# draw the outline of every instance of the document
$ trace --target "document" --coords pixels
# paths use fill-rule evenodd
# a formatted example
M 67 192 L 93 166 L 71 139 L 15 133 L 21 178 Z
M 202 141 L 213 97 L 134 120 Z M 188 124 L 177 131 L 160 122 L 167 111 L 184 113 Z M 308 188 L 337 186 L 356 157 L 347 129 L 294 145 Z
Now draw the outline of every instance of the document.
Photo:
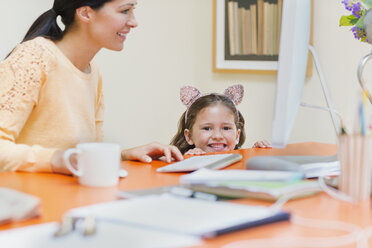
M 205 238 L 211 238 L 221 234 L 237 230 L 274 222 L 288 220 L 290 215 L 285 212 L 279 212 L 263 206 L 253 206 L 229 203 L 225 202 L 215 202 L 174 196 L 166 194 L 161 195 L 152 195 L 105 203 L 71 210 L 67 215 L 75 217 L 84 217 L 93 216 L 100 222 L 113 222 L 130 227 L 137 227 L 149 230 L 161 231 L 166 233 L 190 235 Z

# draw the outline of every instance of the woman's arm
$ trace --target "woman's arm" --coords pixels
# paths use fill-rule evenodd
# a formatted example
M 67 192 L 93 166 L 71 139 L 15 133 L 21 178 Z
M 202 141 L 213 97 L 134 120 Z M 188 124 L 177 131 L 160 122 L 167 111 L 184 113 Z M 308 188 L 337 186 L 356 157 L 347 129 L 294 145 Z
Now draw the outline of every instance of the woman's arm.
M 5 61 L 0 64 L 0 171 L 13 171 L 17 170 L 35 172 L 33 171 L 51 172 L 50 161 L 56 149 L 43 147 L 36 145 L 31 145 L 17 144 L 16 141 L 35 106 L 38 102 L 40 90 L 43 84 L 45 76 L 45 72 L 48 68 L 48 63 L 44 56 L 45 51 L 37 42 L 30 41 L 19 45 Z
M 149 144 L 132 148 L 130 149 L 126 149 L 122 150 L 121 155 L 122 153 L 122 160 L 138 160 L 145 163 L 149 163 L 153 160 L 151 159 L 156 159 L 160 157 L 165 156 L 166 161 L 169 163 L 171 162 L 173 157 L 176 161 L 183 160 L 183 157 L 181 153 L 178 149 L 177 147 L 170 145 L 164 145 L 157 142 L 154 142 Z

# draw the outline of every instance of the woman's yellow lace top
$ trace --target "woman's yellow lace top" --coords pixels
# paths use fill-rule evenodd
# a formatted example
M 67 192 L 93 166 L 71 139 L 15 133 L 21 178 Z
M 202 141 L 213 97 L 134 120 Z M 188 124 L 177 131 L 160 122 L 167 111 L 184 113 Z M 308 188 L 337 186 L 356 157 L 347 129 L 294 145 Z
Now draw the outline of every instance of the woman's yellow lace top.
M 103 97 L 101 76 L 95 64 L 91 62 L 91 71 L 88 75 L 77 69 L 52 41 L 39 37 L 18 45 L 8 58 L 0 64 L 0 171 L 20 171 L 51 172 L 50 160 L 54 152 L 59 149 L 66 149 L 74 146 L 79 143 L 101 141 L 103 137 Z

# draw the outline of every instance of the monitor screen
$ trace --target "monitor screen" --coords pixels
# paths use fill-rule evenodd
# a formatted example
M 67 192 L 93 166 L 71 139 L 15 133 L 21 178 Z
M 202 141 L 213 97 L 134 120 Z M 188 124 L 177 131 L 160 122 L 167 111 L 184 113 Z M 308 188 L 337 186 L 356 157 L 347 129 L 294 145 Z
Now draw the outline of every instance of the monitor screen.
M 285 147 L 287 143 L 291 133 L 301 101 L 302 93 L 305 81 L 308 57 L 310 33 L 311 11 L 311 4 L 310 0 L 284 0 L 283 3 L 279 53 L 276 92 L 275 106 L 272 136 L 272 147 Z

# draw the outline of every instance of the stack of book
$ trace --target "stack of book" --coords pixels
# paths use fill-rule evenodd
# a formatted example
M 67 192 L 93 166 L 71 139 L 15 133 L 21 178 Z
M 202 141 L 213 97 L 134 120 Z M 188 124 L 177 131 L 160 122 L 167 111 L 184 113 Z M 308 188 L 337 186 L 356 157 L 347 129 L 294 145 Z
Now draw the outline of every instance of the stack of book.
M 228 170 L 218 171 L 205 169 L 201 169 L 190 174 L 181 176 L 180 181 L 182 185 L 194 191 L 211 194 L 225 198 L 253 198 L 271 201 L 275 201 L 282 197 L 290 196 L 290 198 L 299 198 L 315 194 L 321 191 L 321 189 L 317 181 L 305 180 L 302 179 L 304 175 L 298 172 L 282 171 L 265 171 L 243 170 Z
M 227 28 L 228 32 L 226 38 L 228 44 L 230 56 L 241 55 L 265 55 L 274 56 L 279 54 L 280 27 L 281 25 L 282 0 L 247 0 L 243 1 L 231 0 L 226 0 L 227 4 L 226 13 Z

